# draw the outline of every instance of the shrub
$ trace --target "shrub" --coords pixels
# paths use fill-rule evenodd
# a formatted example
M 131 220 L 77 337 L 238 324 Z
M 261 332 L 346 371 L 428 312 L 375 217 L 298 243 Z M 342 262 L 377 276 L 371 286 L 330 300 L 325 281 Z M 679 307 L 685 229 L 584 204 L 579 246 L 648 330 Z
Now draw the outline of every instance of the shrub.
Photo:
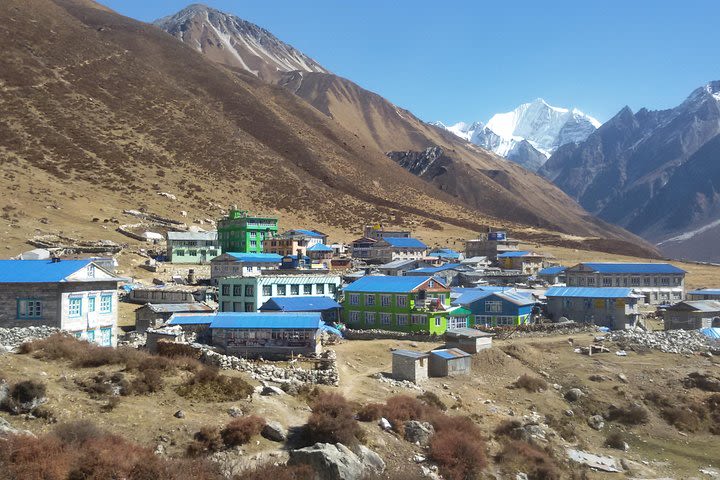
M 513 386 L 516 388 L 522 388 L 529 392 L 540 392 L 546 389 L 547 385 L 546 381 L 538 377 L 533 377 L 527 374 L 523 374 L 514 382 Z
M 113 411 L 121 402 L 121 401 L 120 397 L 114 396 L 108 399 L 107 403 L 102 406 L 101 409 L 102 411 L 107 412 Z
M 241 378 L 237 377 L 232 377 L 219 374 L 217 368 L 210 368 L 206 367 L 197 371 L 187 382 L 177 387 L 176 392 L 183 397 L 206 401 L 215 401 L 220 402 L 237 400 L 245 398 L 251 395 L 254 390 L 252 386 Z
M 223 439 L 218 429 L 214 427 L 204 427 L 195 433 L 193 442 L 187 447 L 186 452 L 188 456 L 195 457 L 215 452 L 221 450 L 224 444 Z
M 662 417 L 669 423 L 679 430 L 687 432 L 695 432 L 701 429 L 703 423 L 707 416 L 707 410 L 701 405 L 687 404 L 683 406 L 668 407 L 661 410 Z
M 266 423 L 264 419 L 256 415 L 252 415 L 233 420 L 224 427 L 220 433 L 224 443 L 228 447 L 232 447 L 242 445 L 248 443 L 251 438 L 261 432 Z
M 503 420 L 494 430 L 494 434 L 498 436 L 506 436 L 512 438 L 517 439 L 517 429 L 522 427 L 522 422 L 515 420 Z
M 437 463 L 441 474 L 449 480 L 463 480 L 477 476 L 487 465 L 487 460 L 484 449 L 484 443 L 477 438 L 463 431 L 441 430 L 432 436 L 430 444 L 429 457 Z
M 415 398 L 405 395 L 401 395 L 387 398 L 383 416 L 391 423 L 393 430 L 402 435 L 404 432 L 404 423 L 409 420 L 419 420 L 423 418 L 426 408 L 420 401 Z
M 308 465 L 280 465 L 266 464 L 261 465 L 254 469 L 243 471 L 239 478 L 246 480 L 315 480 L 316 474 L 312 467 Z
M 339 394 L 322 392 L 311 406 L 312 411 L 304 430 L 305 439 L 308 445 L 316 443 L 342 443 L 347 446 L 355 446 L 362 437 L 362 431 L 353 414 L 352 407 L 343 396 Z
M 370 422 L 379 420 L 383 415 L 384 404 L 379 403 L 369 403 L 362 406 L 358 412 L 357 417 L 359 421 L 366 422 Z
M 73 461 L 73 455 L 65 448 L 60 440 L 55 437 L 46 435 L 39 437 L 35 437 L 23 435 L 4 437 L 0 455 L 0 478 L 15 479 L 65 480 Z
M 75 422 L 64 423 L 56 426 L 53 433 L 63 444 L 75 447 L 79 446 L 88 442 L 94 441 L 104 435 L 104 434 L 96 425 L 89 421 L 85 420 L 73 421 Z
M 29 413 L 36 409 L 45 398 L 46 392 L 46 387 L 43 383 L 30 380 L 26 380 L 13 385 L 9 389 L 8 394 L 2 404 L 2 408 L 13 414 Z
M 607 447 L 616 449 L 620 450 L 624 450 L 626 441 L 624 435 L 619 432 L 612 432 L 606 437 L 605 444 Z
M 429 406 L 436 408 L 441 411 L 446 411 L 447 407 L 444 402 L 440 399 L 438 395 L 433 392 L 429 391 L 425 391 L 425 392 L 416 398 Z
M 146 394 L 158 392 L 162 390 L 165 385 L 159 370 L 151 369 L 142 371 L 131 383 L 131 392 L 138 394 Z
M 558 466 L 548 451 L 542 450 L 524 441 L 515 440 L 505 445 L 502 451 L 496 457 L 497 462 L 515 471 L 522 471 L 526 473 L 529 480 L 559 480 L 561 477 L 561 472 Z
M 647 423 L 649 419 L 649 414 L 647 410 L 640 405 L 632 405 L 628 407 L 622 407 L 610 406 L 607 417 L 610 421 L 617 421 L 626 425 L 638 425 Z

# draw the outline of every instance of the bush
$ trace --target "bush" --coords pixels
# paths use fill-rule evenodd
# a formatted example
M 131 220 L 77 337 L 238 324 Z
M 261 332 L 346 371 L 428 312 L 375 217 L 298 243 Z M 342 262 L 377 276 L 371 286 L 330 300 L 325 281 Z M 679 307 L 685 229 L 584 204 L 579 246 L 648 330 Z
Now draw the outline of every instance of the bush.
M 383 416 L 384 404 L 378 403 L 370 403 L 362 406 L 358 412 L 357 417 L 359 421 L 366 422 L 370 422 L 379 420 Z
M 220 375 L 217 368 L 206 367 L 197 371 L 192 378 L 185 383 L 176 388 L 176 392 L 180 395 L 184 397 L 202 401 L 213 401 L 218 402 L 231 401 L 243 399 L 251 395 L 254 390 L 252 386 L 241 378 Z
M 619 432 L 611 432 L 606 438 L 605 442 L 605 446 L 616 449 L 621 450 L 625 450 L 625 445 L 626 441 L 624 435 Z
M 131 391 L 136 394 L 146 394 L 158 392 L 162 390 L 164 386 L 164 382 L 160 370 L 151 369 L 142 371 L 131 383 Z
M 102 411 L 107 412 L 113 411 L 114 409 L 118 407 L 121 402 L 121 401 L 120 397 L 114 396 L 108 399 L 107 403 L 102 406 L 101 409 Z
M 8 394 L 1 406 L 9 412 L 15 414 L 28 413 L 34 410 L 44 401 L 46 393 L 46 387 L 43 383 L 30 380 L 26 380 L 13 385 L 9 389 Z
M 193 441 L 187 448 L 186 452 L 188 456 L 195 457 L 219 451 L 223 448 L 224 442 L 219 430 L 214 427 L 204 427 L 194 434 Z
M 487 465 L 487 460 L 484 449 L 484 443 L 477 438 L 463 431 L 441 430 L 432 436 L 430 444 L 429 457 L 438 464 L 439 469 L 444 478 L 451 480 L 463 480 L 476 477 Z
M 638 425 L 647 423 L 649 420 L 649 414 L 647 410 L 640 405 L 633 405 L 628 407 L 622 407 L 610 406 L 607 417 L 610 421 L 617 421 L 626 425 Z
M 0 450 L 0 478 L 7 479 L 32 479 L 55 480 L 65 480 L 73 462 L 73 456 L 56 437 L 45 435 L 37 438 L 31 436 L 19 435 L 6 437 Z
M 668 407 L 661 410 L 662 417 L 670 424 L 679 430 L 686 432 L 695 432 L 701 430 L 704 422 L 707 417 L 707 411 L 704 406 L 697 404 L 687 404 L 683 406 Z
M 264 464 L 252 470 L 243 471 L 239 478 L 243 480 L 312 480 L 316 479 L 316 474 L 312 467 L 308 465 L 282 465 Z
M 447 407 L 444 402 L 440 399 L 438 395 L 431 391 L 427 391 L 417 397 L 417 399 L 429 406 L 436 408 L 441 411 L 446 411 Z
M 522 422 L 515 420 L 504 420 L 495 428 L 493 433 L 497 436 L 506 436 L 512 438 L 517 439 L 517 430 L 523 426 Z
M 515 471 L 522 471 L 526 473 L 529 480 L 559 480 L 561 477 L 561 471 L 549 452 L 536 447 L 526 442 L 517 440 L 506 444 L 502 451 L 497 455 L 496 461 L 502 464 L 510 470 Z
M 529 392 L 540 392 L 546 389 L 547 385 L 546 381 L 538 377 L 533 377 L 527 374 L 523 374 L 514 382 L 513 386 L 516 388 L 522 388 Z
M 239 418 L 232 421 L 225 426 L 220 433 L 224 442 L 225 446 L 230 447 L 238 446 L 248 443 L 251 438 L 261 432 L 266 423 L 264 419 L 255 415 Z
M 404 432 L 404 423 L 409 420 L 421 420 L 424 416 L 426 408 L 420 401 L 415 398 L 405 395 L 401 395 L 387 398 L 383 416 L 391 423 L 393 430 L 402 435 Z
M 343 396 L 339 394 L 322 392 L 311 406 L 312 412 L 304 429 L 305 442 L 309 445 L 317 443 L 342 443 L 347 446 L 355 446 L 362 438 L 362 431 L 353 414 L 352 407 Z
M 96 425 L 89 421 L 85 420 L 76 421 L 62 424 L 55 427 L 54 434 L 63 444 L 75 447 L 78 447 L 86 443 L 94 441 L 105 435 Z

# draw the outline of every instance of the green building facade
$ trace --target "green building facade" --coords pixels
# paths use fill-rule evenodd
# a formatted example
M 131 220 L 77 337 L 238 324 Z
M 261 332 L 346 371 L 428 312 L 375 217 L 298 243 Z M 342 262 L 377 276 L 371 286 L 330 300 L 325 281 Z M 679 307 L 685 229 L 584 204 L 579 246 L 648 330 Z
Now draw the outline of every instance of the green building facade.
M 435 334 L 442 334 L 449 328 L 462 328 L 472 326 L 470 312 L 463 308 L 450 306 L 450 289 L 436 279 L 429 277 L 365 276 L 354 282 L 344 289 L 343 313 L 345 322 L 353 329 L 378 329 L 409 332 L 429 332 Z
M 217 229 L 218 233 L 218 240 L 223 252 L 254 253 L 263 253 L 263 239 L 276 235 L 278 231 L 278 218 L 266 217 L 250 216 L 247 211 L 242 210 L 232 209 L 227 216 L 219 221 Z

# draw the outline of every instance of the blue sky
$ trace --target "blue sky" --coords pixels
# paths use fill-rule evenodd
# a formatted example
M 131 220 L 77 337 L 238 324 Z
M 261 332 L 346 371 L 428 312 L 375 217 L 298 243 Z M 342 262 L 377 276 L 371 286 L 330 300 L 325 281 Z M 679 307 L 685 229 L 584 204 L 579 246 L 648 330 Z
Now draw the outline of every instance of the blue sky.
M 695 88 L 710 80 L 720 79 L 720 65 L 717 3 L 709 1 L 606 1 L 600 2 L 555 0 L 547 2 L 521 0 L 512 2 L 466 1 L 445 2 L 368 0 L 355 2 L 338 0 L 272 1 L 206 0 L 206 4 L 256 23 L 312 57 L 328 69 L 378 93 L 427 121 L 486 121 L 494 113 L 511 110 L 519 104 L 540 97 L 557 106 L 576 107 L 604 122 L 623 107 L 659 109 L 677 105 Z M 99 0 L 120 13 L 146 22 L 176 12 L 190 3 L 177 0 Z

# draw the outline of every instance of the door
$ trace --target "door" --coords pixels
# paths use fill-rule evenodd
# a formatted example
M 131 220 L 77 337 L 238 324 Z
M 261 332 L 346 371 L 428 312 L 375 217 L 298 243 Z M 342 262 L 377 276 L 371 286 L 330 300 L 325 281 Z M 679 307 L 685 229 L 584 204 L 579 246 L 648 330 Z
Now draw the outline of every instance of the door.
M 95 342 L 95 330 L 88 330 L 86 333 L 88 342 Z
M 112 346 L 112 328 L 108 327 L 104 328 L 101 328 L 100 335 L 100 345 L 103 346 Z

